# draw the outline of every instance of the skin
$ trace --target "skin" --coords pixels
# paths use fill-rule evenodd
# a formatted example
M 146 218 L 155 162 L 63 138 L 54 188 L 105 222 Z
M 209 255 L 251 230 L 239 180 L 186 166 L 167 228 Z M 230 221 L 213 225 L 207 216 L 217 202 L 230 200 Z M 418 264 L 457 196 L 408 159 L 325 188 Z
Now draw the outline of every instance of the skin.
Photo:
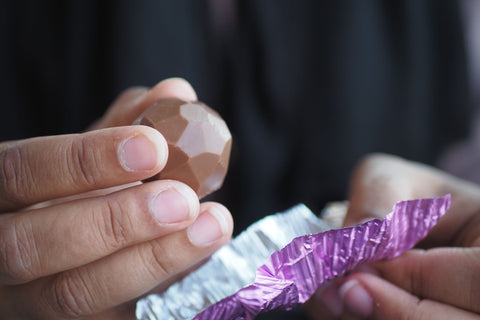
M 200 203 L 195 193 L 187 186 L 177 181 L 167 180 L 144 183 L 139 182 L 161 171 L 168 157 L 167 144 L 161 134 L 149 127 L 130 125 L 152 102 L 160 98 L 175 97 L 187 100 L 197 100 L 196 94 L 190 85 L 182 79 L 168 79 L 151 88 L 133 88 L 122 93 L 105 114 L 87 132 L 79 134 L 43 137 L 0 143 L 0 309 L 5 319 L 132 319 L 135 305 L 130 301 L 154 289 L 161 290 L 230 240 L 233 226 L 231 215 L 225 207 L 215 202 Z
M 159 133 L 148 127 L 130 125 L 152 102 L 159 98 L 176 97 L 186 100 L 196 100 L 195 91 L 182 79 L 168 79 L 150 89 L 133 87 L 120 95 L 104 116 L 83 134 L 45 137 L 0 143 L 0 309 L 5 319 L 129 319 L 133 317 L 134 305 L 131 301 L 152 290 L 160 290 L 192 268 L 230 239 L 233 226 L 231 215 L 220 203 L 201 203 L 191 189 L 177 181 L 139 182 L 159 172 L 164 166 L 168 155 L 166 143 Z M 357 168 L 352 179 L 350 205 L 345 224 L 350 225 L 370 217 L 383 217 L 397 200 L 452 194 L 452 206 L 447 214 L 418 247 L 395 259 L 372 264 L 320 290 L 305 306 L 314 319 L 479 319 L 480 283 L 480 188 L 428 167 L 386 155 L 373 155 L 365 159 Z M 132 169 L 123 148 L 128 140 L 143 136 L 141 145 L 129 150 L 145 156 Z M 168 215 L 167 223 L 155 215 L 158 210 Z M 153 200 L 158 193 L 165 195 L 157 203 Z M 197 221 L 204 221 L 199 228 Z
M 345 221 L 345 225 L 352 225 L 372 217 L 382 217 L 389 212 L 393 204 L 397 201 L 407 199 L 442 196 L 449 193 L 453 196 L 450 209 L 425 239 L 414 249 L 392 260 L 376 262 L 364 267 L 342 279 L 338 279 L 328 286 L 319 290 L 305 306 L 313 319 L 480 319 L 480 187 L 427 166 L 390 156 L 377 154 L 368 157 L 359 164 L 353 175 L 351 185 L 350 205 Z

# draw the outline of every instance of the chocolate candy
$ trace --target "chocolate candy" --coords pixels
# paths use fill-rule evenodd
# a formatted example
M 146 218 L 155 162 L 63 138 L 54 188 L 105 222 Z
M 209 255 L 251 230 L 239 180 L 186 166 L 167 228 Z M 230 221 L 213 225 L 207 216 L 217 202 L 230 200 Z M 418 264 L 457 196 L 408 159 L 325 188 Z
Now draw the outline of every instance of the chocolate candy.
M 147 125 L 156 129 L 164 135 L 169 147 L 169 156 L 166 166 L 160 173 L 152 178 L 157 179 L 171 179 L 178 180 L 187 184 L 197 193 L 200 198 L 220 188 L 223 183 L 227 171 L 231 150 L 232 138 L 227 126 L 219 114 L 201 102 L 187 102 L 179 99 L 171 98 L 157 101 L 152 105 L 136 120 L 135 124 Z

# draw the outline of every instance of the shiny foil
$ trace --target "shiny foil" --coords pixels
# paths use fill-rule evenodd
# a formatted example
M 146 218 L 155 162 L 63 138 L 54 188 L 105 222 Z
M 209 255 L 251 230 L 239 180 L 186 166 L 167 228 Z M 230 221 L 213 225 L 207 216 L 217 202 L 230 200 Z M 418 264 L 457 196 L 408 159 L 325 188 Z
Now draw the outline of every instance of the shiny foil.
M 268 216 L 253 224 L 228 244 L 224 246 L 215 253 L 211 257 L 205 264 L 178 282 L 172 285 L 164 292 L 160 294 L 151 294 L 137 302 L 136 313 L 137 319 L 174 319 L 178 320 L 191 319 L 198 313 L 213 304 L 254 282 L 256 271 L 274 251 L 281 249 L 297 236 L 308 234 L 313 234 L 331 229 L 330 225 L 319 219 L 305 205 L 298 205 L 284 213 Z
M 272 254 L 265 264 L 257 270 L 254 283 L 238 291 L 232 295 L 211 306 L 194 318 L 195 320 L 228 319 L 252 319 L 258 314 L 273 310 L 288 310 L 308 300 L 319 286 L 334 278 L 341 276 L 365 262 L 392 258 L 411 248 L 419 241 L 425 237 L 449 207 L 450 201 L 450 195 L 441 198 L 416 200 L 400 202 L 395 205 L 392 213 L 388 214 L 383 220 L 375 219 L 354 227 L 327 231 L 319 234 L 303 236 L 296 238 L 284 248 Z
M 375 219 L 354 227 L 328 231 L 312 235 L 303 235 L 325 230 L 328 226 L 318 219 L 304 206 L 298 206 L 285 214 L 268 217 L 253 225 L 228 245 L 219 250 L 205 265 L 160 295 L 151 295 L 137 303 L 137 319 L 252 319 L 258 314 L 272 310 L 288 310 L 309 299 L 318 287 L 332 279 L 341 276 L 365 262 L 392 258 L 411 248 L 427 234 L 449 207 L 450 195 L 441 198 L 416 200 L 400 202 L 395 205 L 393 211 L 382 220 Z M 300 231 L 301 236 L 288 243 L 292 234 Z M 251 271 L 255 265 L 260 266 L 255 272 Z M 303 228 L 313 227 L 308 231 L 302 232 Z M 199 315 L 195 315 L 199 310 L 204 310 Z M 288 245 L 280 245 L 281 241 Z

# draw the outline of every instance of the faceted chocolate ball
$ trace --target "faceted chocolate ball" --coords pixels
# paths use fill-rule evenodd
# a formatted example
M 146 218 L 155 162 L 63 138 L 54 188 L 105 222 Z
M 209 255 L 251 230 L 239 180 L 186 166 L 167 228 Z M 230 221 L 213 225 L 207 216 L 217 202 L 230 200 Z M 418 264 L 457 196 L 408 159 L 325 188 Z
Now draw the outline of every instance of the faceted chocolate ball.
M 220 188 L 223 183 L 227 171 L 231 150 L 232 138 L 227 126 L 219 114 L 201 102 L 186 102 L 179 99 L 172 98 L 159 100 L 152 104 L 134 123 L 153 127 L 162 133 L 168 143 L 169 149 L 169 156 L 166 166 L 154 179 L 174 179 L 185 183 L 195 190 L 200 198 Z

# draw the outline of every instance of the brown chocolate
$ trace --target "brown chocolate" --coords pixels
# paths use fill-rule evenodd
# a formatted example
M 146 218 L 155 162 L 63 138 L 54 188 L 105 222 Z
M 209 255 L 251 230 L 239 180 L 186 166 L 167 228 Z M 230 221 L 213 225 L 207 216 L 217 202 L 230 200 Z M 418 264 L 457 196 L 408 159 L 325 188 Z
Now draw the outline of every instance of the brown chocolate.
M 219 114 L 201 102 L 186 102 L 179 99 L 171 98 L 157 101 L 152 105 L 136 120 L 135 124 L 147 125 L 156 129 L 164 135 L 169 147 L 169 157 L 166 166 L 160 173 L 152 178 L 157 179 L 171 179 L 178 180 L 187 184 L 197 193 L 200 198 L 220 188 L 223 183 L 227 171 L 231 150 L 232 138 L 227 126 Z

